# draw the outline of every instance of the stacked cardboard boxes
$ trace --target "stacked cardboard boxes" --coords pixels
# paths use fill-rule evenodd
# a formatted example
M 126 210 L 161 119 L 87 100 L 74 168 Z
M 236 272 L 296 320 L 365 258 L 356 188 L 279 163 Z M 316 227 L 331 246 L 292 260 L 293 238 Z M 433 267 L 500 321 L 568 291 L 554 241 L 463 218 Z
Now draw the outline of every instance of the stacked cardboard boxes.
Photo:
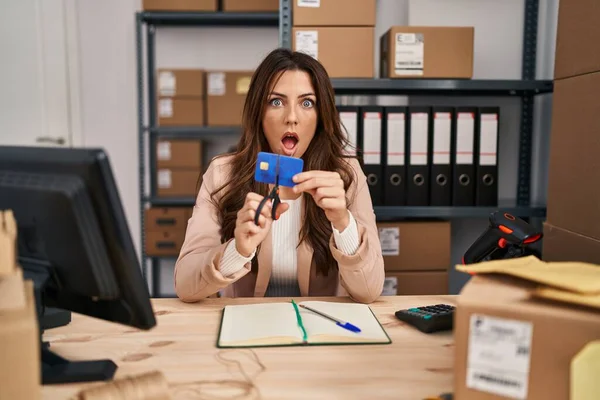
M 156 149 L 157 170 L 156 178 L 157 197 L 195 197 L 197 193 L 197 187 L 198 179 L 201 175 L 203 166 L 202 147 L 202 142 L 198 140 L 168 139 L 161 139 L 157 142 Z
M 234 12 L 276 12 L 279 8 L 279 0 L 222 0 L 222 8 L 217 0 L 143 0 L 143 9 L 146 11 L 165 11 L 194 12 L 213 12 L 217 11 Z
M 597 308 L 569 303 L 574 299 L 583 297 L 581 288 L 575 293 L 566 291 L 552 301 L 542 299 L 540 282 L 495 274 L 487 275 L 478 274 L 469 281 L 458 298 L 455 320 L 455 397 L 467 400 L 518 398 L 554 400 L 573 398 L 598 398 L 598 393 L 593 391 L 593 376 L 597 376 L 590 361 L 582 375 L 575 373 L 578 361 L 589 345 L 599 337 L 600 315 Z M 543 260 L 549 262 L 579 261 L 600 264 L 600 230 L 597 222 L 600 217 L 600 192 L 596 183 L 600 177 L 600 140 L 600 104 L 597 99 L 600 91 L 600 53 L 596 50 L 600 38 L 600 8 L 595 0 L 560 2 L 555 63 L 555 78 L 549 170 L 547 220 L 544 225 Z M 582 273 L 576 263 L 566 267 L 577 270 L 571 275 L 565 271 L 560 274 L 553 268 L 554 274 L 570 286 L 576 283 L 587 287 L 594 280 L 589 273 Z M 515 259 L 511 267 L 516 271 L 527 268 L 533 260 Z M 550 293 L 562 292 L 563 286 L 553 283 Z M 587 374 L 587 380 L 581 385 L 581 376 Z M 549 276 L 544 271 L 541 278 L 545 279 Z
M 204 125 L 205 121 L 205 92 L 204 87 L 205 75 L 204 71 L 197 69 L 159 69 L 157 74 L 158 112 L 158 126 L 191 126 Z
M 556 46 L 552 126 L 550 149 L 547 213 L 547 220 L 544 226 L 543 259 L 549 261 L 582 261 L 600 264 L 600 190 L 597 183 L 600 179 L 600 140 L 600 103 L 597 98 L 600 91 L 600 52 L 597 44 L 600 40 L 600 8 L 595 0 L 580 0 L 582 1 L 560 3 Z
M 177 256 L 179 253 L 184 240 L 188 221 L 191 216 L 191 209 L 176 207 L 174 208 L 152 208 L 146 209 L 145 222 L 146 220 L 145 231 L 145 250 L 147 255 L 152 256 Z
M 293 4 L 292 17 L 293 21 L 292 48 L 296 51 L 302 51 L 312 56 L 321 62 L 331 78 L 374 78 L 374 31 L 376 11 L 376 0 L 295 0 Z
M 194 12 L 217 11 L 218 7 L 218 0 L 143 0 L 142 6 L 144 11 L 172 11 L 187 12 L 191 11 Z
M 450 222 L 387 222 L 378 224 L 379 236 L 382 248 L 386 273 L 383 295 L 435 295 L 448 293 L 448 272 L 451 262 L 451 237 Z
M 253 71 L 206 71 L 198 69 L 159 69 L 157 78 L 158 98 L 157 106 L 158 126 L 241 126 L 243 108 L 252 77 Z

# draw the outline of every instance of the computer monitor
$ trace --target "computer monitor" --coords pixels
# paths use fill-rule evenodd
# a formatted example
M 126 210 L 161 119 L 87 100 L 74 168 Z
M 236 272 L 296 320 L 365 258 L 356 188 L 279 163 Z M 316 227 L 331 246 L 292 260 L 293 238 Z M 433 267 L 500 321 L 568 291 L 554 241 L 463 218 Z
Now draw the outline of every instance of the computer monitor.
M 24 278 L 34 280 L 39 315 L 41 319 L 45 307 L 54 307 L 146 330 L 156 325 L 147 285 L 144 280 L 107 155 L 101 149 L 82 149 L 0 146 L 0 210 L 12 210 L 17 223 L 19 264 L 23 268 Z M 70 362 L 51 352 L 46 344 L 42 344 L 42 384 L 104 380 L 113 378 L 116 366 L 111 360 Z

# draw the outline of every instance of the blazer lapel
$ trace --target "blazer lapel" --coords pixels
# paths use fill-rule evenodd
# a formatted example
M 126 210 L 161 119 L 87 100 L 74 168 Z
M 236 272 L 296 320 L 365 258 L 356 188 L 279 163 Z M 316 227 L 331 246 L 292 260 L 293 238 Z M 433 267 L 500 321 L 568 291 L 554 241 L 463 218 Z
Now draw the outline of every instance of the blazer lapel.
M 297 277 L 300 290 L 302 296 L 308 296 L 309 290 L 311 267 L 312 262 L 313 250 L 305 240 L 304 242 L 299 245 L 297 251 Z M 305 221 L 305 203 L 303 198 L 303 203 L 301 209 L 301 221 Z

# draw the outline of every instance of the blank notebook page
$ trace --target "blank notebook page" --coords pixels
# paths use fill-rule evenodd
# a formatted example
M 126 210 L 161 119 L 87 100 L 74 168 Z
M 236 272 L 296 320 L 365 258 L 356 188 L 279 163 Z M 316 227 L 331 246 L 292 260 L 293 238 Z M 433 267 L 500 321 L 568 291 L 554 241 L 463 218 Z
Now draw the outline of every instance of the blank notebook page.
M 238 305 L 231 307 L 226 307 L 224 312 L 221 330 L 221 341 L 225 343 L 275 337 L 293 337 L 301 339 L 301 332 L 298 325 L 294 308 L 291 303 L 266 303 L 259 305 Z
M 371 310 L 368 305 L 355 303 L 342 303 L 311 301 L 308 301 L 299 303 L 336 318 L 352 324 L 361 329 L 360 333 L 352 332 L 337 325 L 336 323 L 303 308 L 300 308 L 300 313 L 310 341 L 318 342 L 321 335 L 353 338 L 359 339 L 362 341 L 377 341 L 386 342 L 389 340 L 385 332 Z

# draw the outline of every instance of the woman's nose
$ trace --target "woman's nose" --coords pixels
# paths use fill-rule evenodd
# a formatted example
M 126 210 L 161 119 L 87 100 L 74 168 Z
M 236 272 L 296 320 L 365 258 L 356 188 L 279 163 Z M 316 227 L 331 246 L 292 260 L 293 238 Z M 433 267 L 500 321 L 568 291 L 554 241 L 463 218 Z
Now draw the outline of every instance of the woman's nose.
M 296 124 L 298 123 L 297 112 L 295 106 L 288 106 L 286 112 L 286 123 L 289 124 Z

